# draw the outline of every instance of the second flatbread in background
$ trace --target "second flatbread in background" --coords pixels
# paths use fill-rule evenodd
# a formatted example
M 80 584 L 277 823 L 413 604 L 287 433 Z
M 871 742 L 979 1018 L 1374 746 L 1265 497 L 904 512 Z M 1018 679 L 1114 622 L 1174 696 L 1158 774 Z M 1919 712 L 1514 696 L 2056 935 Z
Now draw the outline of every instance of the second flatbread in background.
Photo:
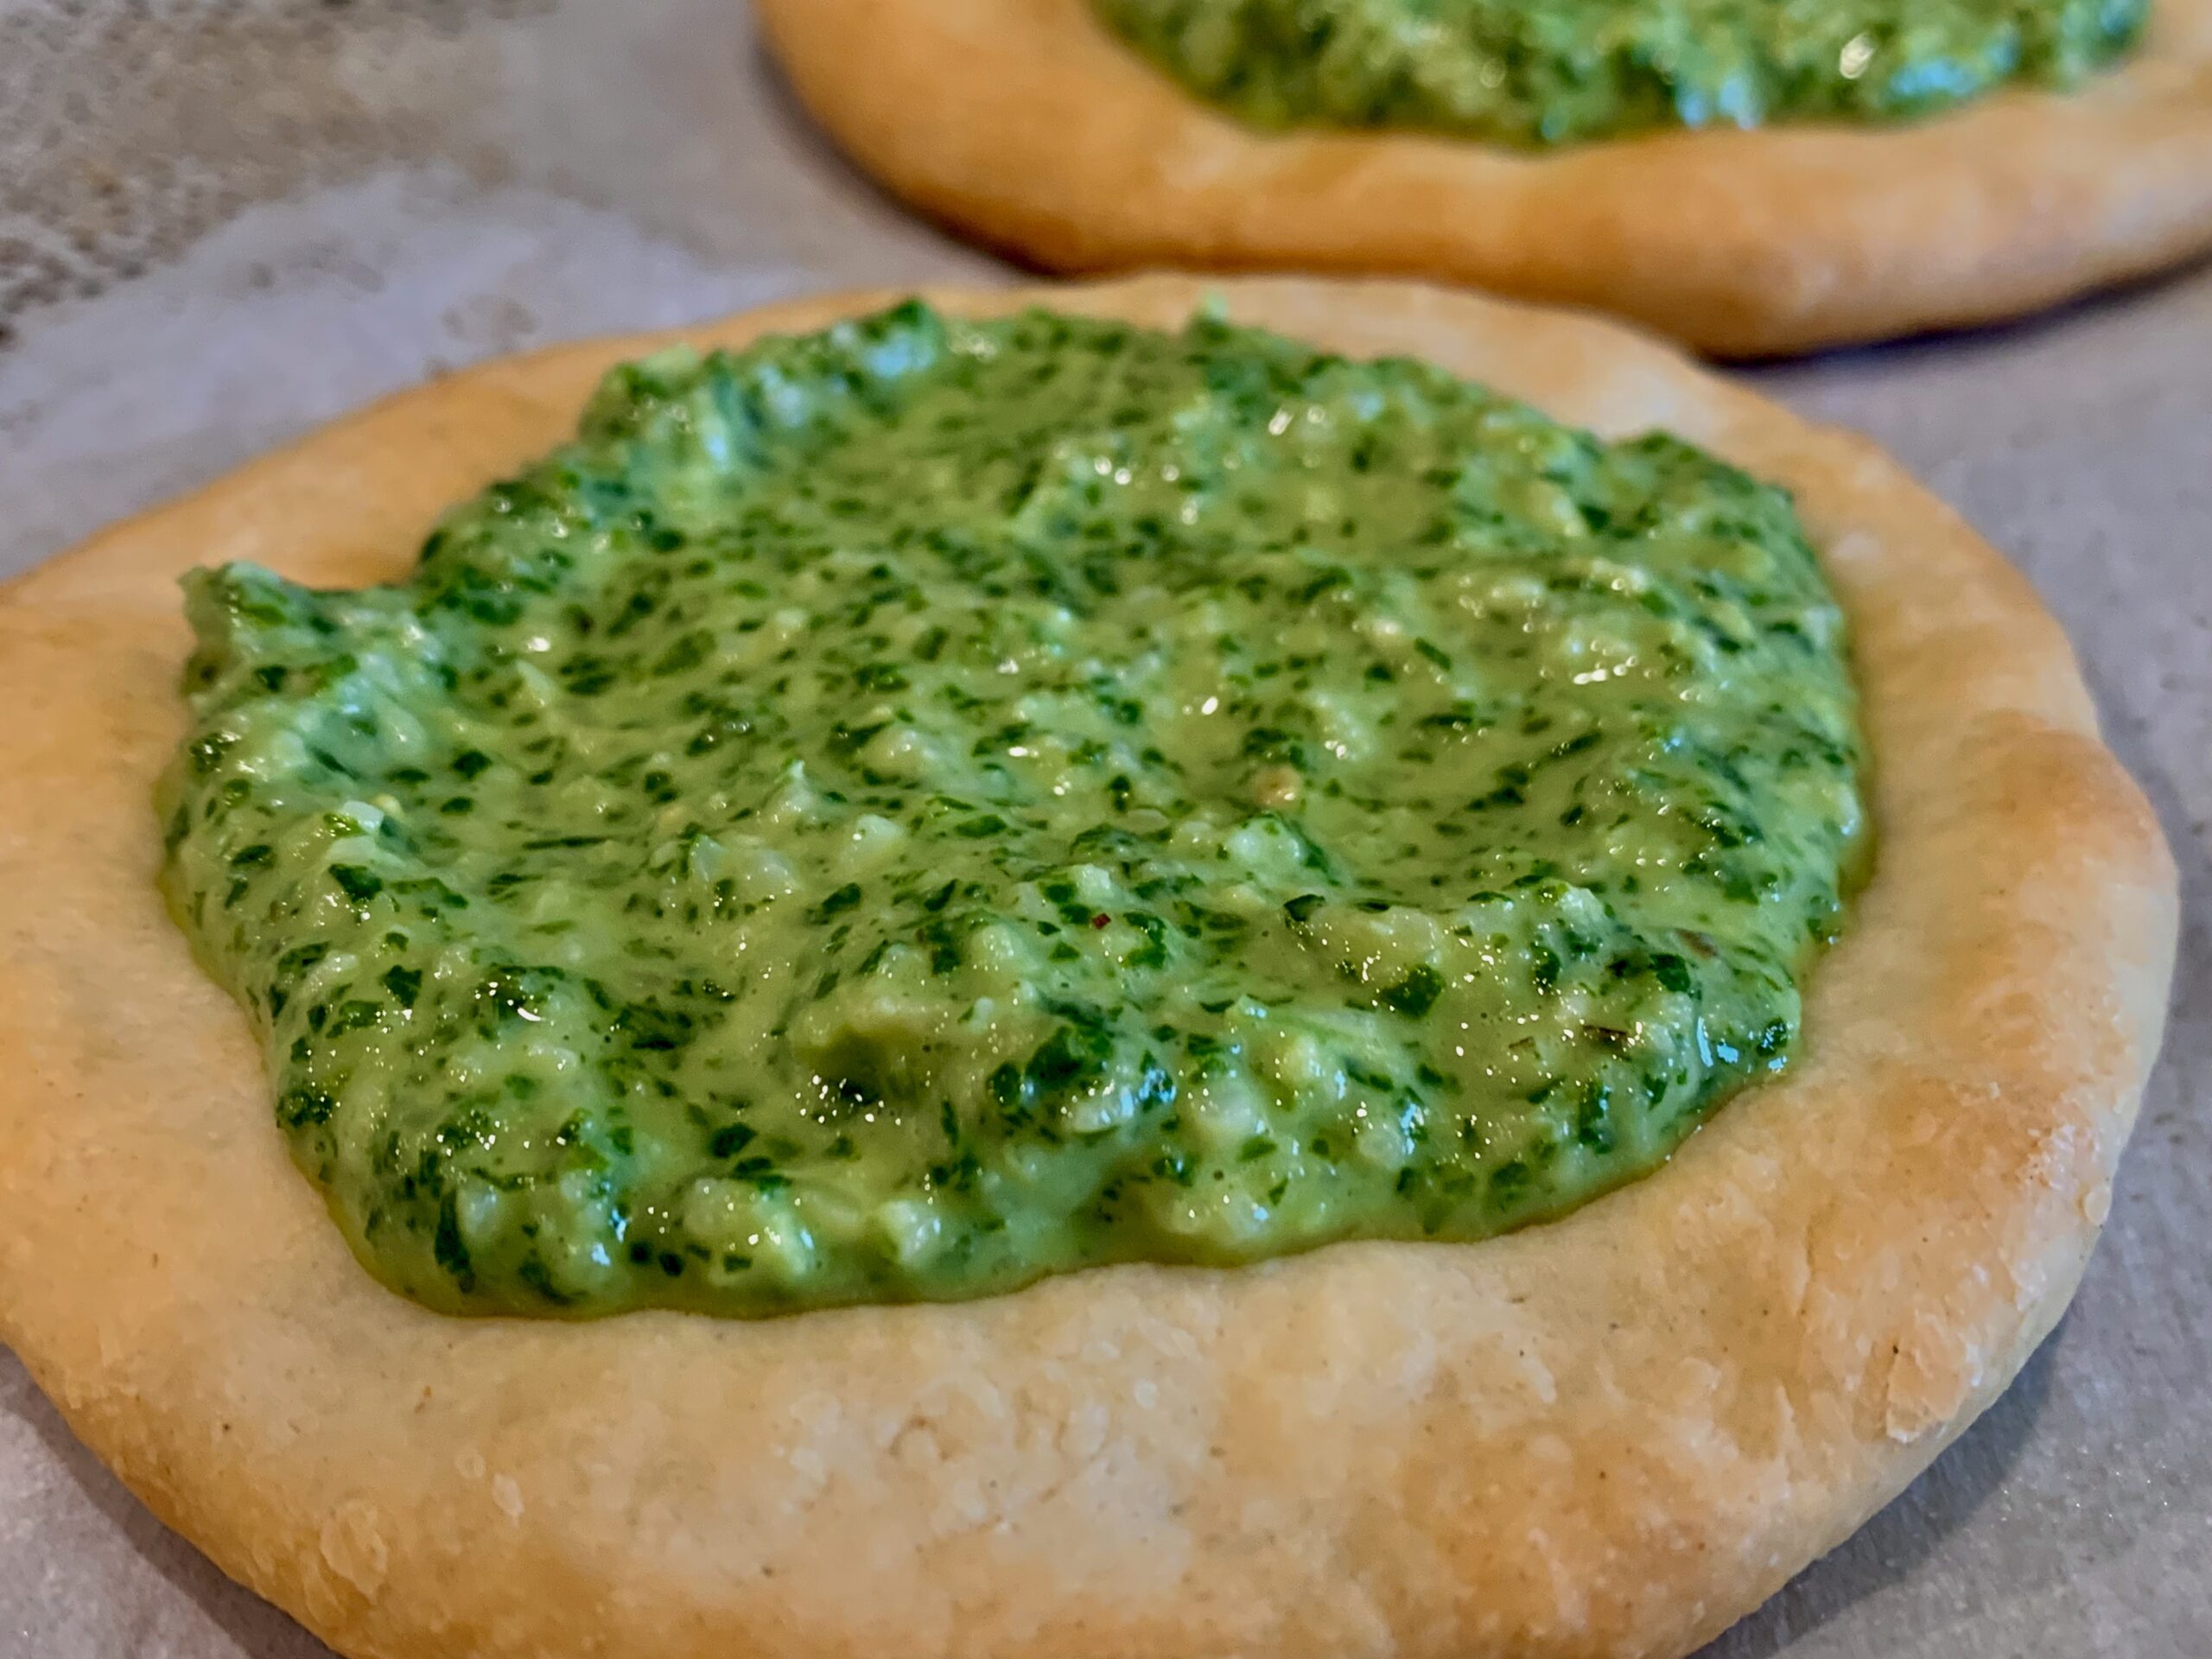
M 2135 52 L 2072 90 L 2004 90 L 1920 123 L 1858 127 L 1816 124 L 1675 131 L 1528 151 L 1399 129 L 1261 130 L 1205 104 L 1109 30 L 1087 0 L 756 0 L 765 35 L 810 109 L 862 166 L 924 210 L 989 245 L 1051 270 L 1096 271 L 1163 265 L 1414 275 L 1620 312 L 1719 356 L 1773 355 L 2013 316 L 2171 264 L 2212 245 L 2212 0 L 2164 0 Z

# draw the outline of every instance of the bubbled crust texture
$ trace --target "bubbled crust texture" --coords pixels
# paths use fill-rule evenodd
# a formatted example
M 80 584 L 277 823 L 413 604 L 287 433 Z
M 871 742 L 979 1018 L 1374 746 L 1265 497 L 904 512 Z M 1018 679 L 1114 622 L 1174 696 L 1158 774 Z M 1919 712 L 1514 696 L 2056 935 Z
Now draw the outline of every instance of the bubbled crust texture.
M 589 1325 L 444 1319 L 391 1296 L 361 1273 L 284 1152 L 245 1020 L 195 967 L 156 897 L 152 779 L 182 731 L 176 574 L 194 562 L 251 557 L 317 584 L 397 576 L 438 510 L 561 438 L 601 367 L 656 340 L 601 341 L 491 365 L 397 397 L 81 550 L 1 595 L 0 887 L 0 1327 L 82 1436 L 155 1509 L 230 1571 L 360 1659 L 913 1656 L 917 1659 L 1428 1659 L 1681 1654 L 1749 1609 L 1895 1492 L 2002 1388 L 2063 1307 L 2092 1243 L 2160 1023 L 2177 914 L 2171 865 L 2145 804 L 2103 747 L 2067 645 L 2019 576 L 1862 441 L 1809 427 L 1608 326 L 1407 286 L 1253 280 L 1224 286 L 1232 315 L 1355 353 L 1415 353 L 1612 435 L 1664 425 L 1794 486 L 1856 625 L 1881 856 L 1852 931 L 1817 972 L 1804 1055 L 1783 1082 L 1739 1096 L 1661 1172 L 1551 1224 L 1471 1246 L 1353 1244 L 1234 1273 L 1121 1266 L 967 1306 L 859 1308 L 754 1325 L 648 1313 Z M 1153 280 L 1038 296 L 936 296 L 956 308 L 999 311 L 1026 297 L 1169 327 L 1207 290 Z M 732 344 L 872 307 L 875 295 L 760 311 L 694 337 Z
M 1920 125 L 1682 131 L 1529 154 L 1409 131 L 1257 133 L 1198 101 L 1109 33 L 1083 0 L 755 0 L 765 34 L 807 105 L 860 163 L 903 196 L 966 233 L 1051 270 L 1097 272 L 1162 265 L 1413 276 L 1617 311 L 1720 356 L 1769 355 L 2016 315 L 2212 248 L 2212 0 L 2157 0 L 2147 45 L 2123 67 L 2072 92 L 2007 92 Z

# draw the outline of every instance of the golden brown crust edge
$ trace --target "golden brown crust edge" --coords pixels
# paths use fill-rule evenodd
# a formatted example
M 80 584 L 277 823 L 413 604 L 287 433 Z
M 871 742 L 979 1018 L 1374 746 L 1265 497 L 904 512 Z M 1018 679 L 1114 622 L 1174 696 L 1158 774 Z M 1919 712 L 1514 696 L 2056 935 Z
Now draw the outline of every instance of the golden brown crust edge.
M 36 572 L 0 595 L 0 699 L 41 714 L 0 734 L 0 1331 L 102 1459 L 226 1569 L 362 1659 L 637 1653 L 806 1659 L 880 1649 L 971 1659 L 1678 1655 L 1714 1634 L 1888 1498 L 1998 1393 L 2061 1312 L 2088 1255 L 2161 1022 L 2177 916 L 2172 868 L 2148 808 L 2101 744 L 2071 653 L 2022 579 L 1863 441 L 1808 426 L 1606 325 L 1402 285 L 1259 281 L 1218 284 L 1235 315 L 1354 353 L 1414 352 L 1610 433 L 1664 424 L 1796 487 L 1855 623 L 1882 863 L 1813 991 L 1807 1052 L 1788 1078 L 1734 1101 L 1666 1170 L 1554 1224 L 1471 1247 L 1353 1245 L 1240 1273 L 1116 1268 L 965 1306 L 855 1310 L 756 1325 L 652 1314 L 586 1325 L 441 1319 L 391 1297 L 363 1276 L 285 1156 L 243 1020 L 198 974 L 155 898 L 150 780 L 182 728 L 172 684 L 185 646 L 170 580 L 194 562 L 244 556 L 327 584 L 393 575 L 439 508 L 562 436 L 601 365 L 645 342 L 601 341 L 494 365 L 394 398 Z M 1055 295 L 1061 304 L 1170 323 L 1207 289 L 1155 280 Z M 871 302 L 848 296 L 761 311 L 692 336 L 731 341 L 812 326 Z M 993 310 L 1029 296 L 962 296 L 947 302 Z
M 2074 93 L 2008 92 L 1936 121 L 1894 130 L 1797 127 L 1666 135 L 1532 156 L 1404 132 L 1256 134 L 1198 103 L 1112 37 L 1080 0 L 757 0 L 761 28 L 804 103 L 857 162 L 902 196 L 969 235 L 1048 270 L 1096 272 L 1156 267 L 1287 270 L 1418 277 L 1621 313 L 1719 356 L 1771 355 L 2010 317 L 2152 271 L 2212 247 L 2212 0 L 2161 0 L 2145 48 L 2125 67 Z

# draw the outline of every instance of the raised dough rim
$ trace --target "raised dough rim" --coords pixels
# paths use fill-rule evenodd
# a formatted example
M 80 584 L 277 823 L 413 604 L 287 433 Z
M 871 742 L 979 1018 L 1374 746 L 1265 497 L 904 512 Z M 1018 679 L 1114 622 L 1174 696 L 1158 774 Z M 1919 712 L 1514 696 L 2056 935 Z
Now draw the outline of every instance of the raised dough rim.
M 1351 351 L 1414 350 L 1610 431 L 1662 423 L 1796 486 L 1859 630 L 1885 861 L 1815 990 L 1810 1052 L 1791 1078 L 1735 1102 L 1666 1171 L 1552 1225 L 1473 1247 L 1347 1246 L 1253 1271 L 1110 1268 L 957 1308 L 867 1309 L 752 1327 L 658 1314 L 588 1326 L 444 1320 L 394 1300 L 362 1276 L 282 1151 L 242 1020 L 195 969 L 144 880 L 157 851 L 146 790 L 182 724 L 172 684 L 183 640 L 169 576 L 204 556 L 255 556 L 322 582 L 359 581 L 404 561 L 435 509 L 557 437 L 600 365 L 647 342 L 597 341 L 491 365 L 397 397 L 35 573 L 0 594 L 0 692 L 24 710 L 0 746 L 0 1329 L 91 1446 L 221 1566 L 359 1656 L 751 1652 L 807 1659 L 877 1646 L 969 1659 L 1015 1656 L 1680 1653 L 1726 1624 L 1900 1487 L 2000 1389 L 2060 1312 L 2087 1256 L 2162 1019 L 2177 910 L 2171 862 L 2142 800 L 2101 746 L 2066 644 L 2018 575 L 1864 442 L 1806 425 L 1607 325 L 1401 285 L 1156 280 L 1052 293 L 1061 302 L 1168 322 L 1216 290 L 1236 314 Z M 808 327 L 884 296 L 779 306 L 687 338 Z M 939 296 L 988 308 L 1037 295 Z
M 1113 37 L 1079 0 L 758 0 L 760 26 L 804 102 L 846 150 L 902 196 L 964 232 L 1049 270 L 1099 273 L 1166 266 L 1415 276 L 1618 312 L 1720 356 L 1775 354 L 2018 315 L 2212 249 L 2212 0 L 2157 0 L 2149 40 L 2130 61 L 2075 92 L 2007 92 L 1933 121 L 1891 130 L 1785 124 L 1770 130 L 1666 134 L 1532 155 L 1409 132 L 1256 134 L 1198 102 Z

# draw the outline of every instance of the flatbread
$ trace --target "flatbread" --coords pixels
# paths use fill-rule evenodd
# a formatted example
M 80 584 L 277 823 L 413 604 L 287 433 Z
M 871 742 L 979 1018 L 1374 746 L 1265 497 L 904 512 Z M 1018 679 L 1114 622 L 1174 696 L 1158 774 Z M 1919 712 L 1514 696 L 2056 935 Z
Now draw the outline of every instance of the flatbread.
M 592 1324 L 445 1319 L 391 1295 L 359 1268 L 284 1148 L 246 1020 L 198 969 L 157 899 L 153 779 L 184 728 L 175 682 L 188 645 L 173 579 L 194 563 L 247 557 L 321 585 L 397 577 L 439 510 L 561 439 L 601 369 L 667 337 L 597 341 L 491 365 L 397 397 L 81 549 L 1 593 L 0 912 L 0 1330 L 90 1446 L 219 1565 L 359 1659 L 611 1656 L 1036 1659 L 1678 1655 L 1717 1632 L 1891 1497 L 1997 1395 L 2057 1317 L 2085 1265 L 2160 1029 L 2177 917 L 2174 870 L 2148 807 L 2106 749 L 2067 643 L 2020 576 L 1863 440 L 1805 424 L 1610 325 L 1407 285 L 1150 279 L 1117 287 L 929 297 L 978 314 L 1034 301 L 1171 326 L 1217 291 L 1235 316 L 1352 353 L 1415 353 L 1612 435 L 1663 425 L 1794 487 L 1855 626 L 1880 856 L 1850 931 L 1815 973 L 1804 1052 L 1783 1079 L 1739 1096 L 1660 1172 L 1552 1224 L 1472 1245 L 1353 1243 L 1240 1271 L 1116 1266 L 968 1305 L 858 1308 L 754 1324 L 651 1312 Z M 874 308 L 880 294 L 774 307 L 690 335 L 729 345 Z
M 1258 133 L 1202 104 L 1108 31 L 1084 0 L 756 0 L 763 31 L 806 105 L 860 164 L 910 201 L 965 233 L 1048 270 L 1095 272 L 1170 266 L 1415 276 L 1615 311 L 1722 356 L 1769 355 L 2016 315 L 2212 249 L 2212 0 L 2157 0 L 2147 44 L 2124 66 L 2071 92 L 2007 92 L 1916 126 L 1677 132 L 1530 154 L 1406 131 Z

